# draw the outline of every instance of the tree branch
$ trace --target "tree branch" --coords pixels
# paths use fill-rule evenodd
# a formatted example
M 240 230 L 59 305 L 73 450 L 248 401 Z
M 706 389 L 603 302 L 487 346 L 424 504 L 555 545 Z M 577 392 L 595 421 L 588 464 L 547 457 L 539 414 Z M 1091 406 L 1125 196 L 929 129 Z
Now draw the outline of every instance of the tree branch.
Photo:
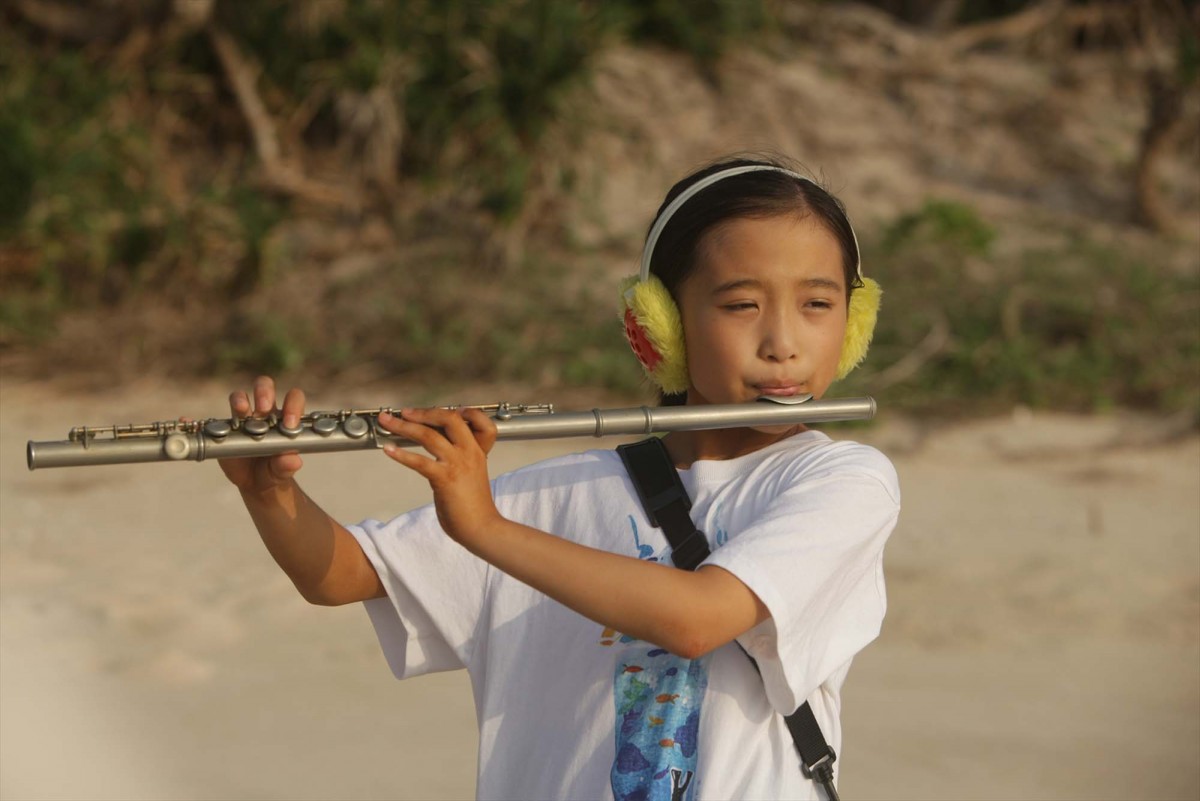
M 966 51 L 988 42 L 1028 38 L 1053 23 L 1064 9 L 1064 0 L 1044 0 L 1019 12 L 1003 18 L 961 27 L 947 34 L 939 44 L 942 48 L 955 53 Z
M 934 321 L 930 330 L 920 343 L 900 359 L 883 370 L 872 379 L 872 385 L 881 389 L 903 382 L 915 376 L 926 363 L 947 349 L 951 341 L 950 325 L 944 315 L 939 315 Z
M 299 166 L 286 160 L 282 153 L 275 124 L 260 97 L 256 88 L 258 69 L 242 55 L 235 41 L 214 24 L 209 24 L 207 31 L 212 46 L 251 133 L 256 153 L 262 165 L 264 182 L 272 189 L 327 205 L 349 206 L 353 200 L 340 188 L 315 181 L 305 176 Z
M 62 3 L 51 0 L 17 0 L 13 6 L 26 22 L 56 37 L 77 43 L 86 43 L 99 40 L 112 41 L 119 38 L 127 23 L 126 18 L 115 9 L 97 9 L 86 5 L 82 7 L 76 3 Z

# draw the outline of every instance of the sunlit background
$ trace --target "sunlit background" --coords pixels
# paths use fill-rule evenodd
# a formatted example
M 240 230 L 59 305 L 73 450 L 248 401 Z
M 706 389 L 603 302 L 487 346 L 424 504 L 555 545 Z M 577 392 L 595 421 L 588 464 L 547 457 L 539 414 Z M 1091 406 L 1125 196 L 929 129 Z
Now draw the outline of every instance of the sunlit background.
M 393 683 L 362 612 L 307 608 L 269 560 L 214 466 L 139 466 L 27 473 L 24 440 L 63 439 L 69 426 L 222 414 L 226 394 L 263 372 L 308 389 L 318 405 L 524 401 L 587 408 L 651 400 L 616 322 L 615 285 L 635 268 L 645 230 L 669 185 L 699 165 L 734 152 L 781 154 L 798 162 L 846 202 L 863 247 L 864 268 L 886 291 L 870 359 L 833 394 L 876 396 L 881 419 L 835 432 L 877 443 L 899 466 L 906 508 L 888 553 L 889 622 L 849 676 L 842 786 L 846 798 L 1197 798 L 1200 784 L 1200 10 L 1185 0 L 882 0 L 871 2 L 780 0 L 291 0 L 12 0 L 0 9 L 0 694 L 0 798 L 460 798 L 473 793 L 475 733 L 470 688 L 462 675 Z M 331 512 L 348 520 L 395 514 L 424 499 L 422 486 L 361 456 L 312 458 L 301 477 Z M 494 473 L 588 442 L 500 448 Z

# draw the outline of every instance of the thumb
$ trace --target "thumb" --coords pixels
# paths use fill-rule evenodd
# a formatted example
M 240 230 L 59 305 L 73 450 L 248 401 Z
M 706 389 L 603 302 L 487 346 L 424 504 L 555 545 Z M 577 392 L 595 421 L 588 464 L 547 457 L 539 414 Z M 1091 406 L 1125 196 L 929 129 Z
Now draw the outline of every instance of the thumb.
M 470 408 L 464 410 L 463 416 L 470 427 L 474 438 L 484 454 L 488 454 L 495 444 L 498 434 L 494 419 L 478 409 Z
M 267 466 L 268 472 L 272 479 L 278 482 L 285 482 L 293 477 L 303 466 L 303 461 L 298 453 L 288 453 L 270 458 Z

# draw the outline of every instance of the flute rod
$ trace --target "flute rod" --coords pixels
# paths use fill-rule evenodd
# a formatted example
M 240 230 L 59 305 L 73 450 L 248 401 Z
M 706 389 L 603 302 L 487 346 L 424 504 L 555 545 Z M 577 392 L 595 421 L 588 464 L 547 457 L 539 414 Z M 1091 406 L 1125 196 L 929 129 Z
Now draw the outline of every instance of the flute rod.
M 416 443 L 390 434 L 379 426 L 373 413 L 360 411 L 340 417 L 317 418 L 313 423 L 285 433 L 279 425 L 263 426 L 254 435 L 228 424 L 235 422 L 208 420 L 187 428 L 168 423 L 98 429 L 113 434 L 111 438 L 95 436 L 85 428 L 63 441 L 27 442 L 27 465 L 30 470 L 45 468 L 269 456 L 292 452 L 305 454 L 377 449 L 389 442 L 408 447 Z M 500 414 L 495 417 L 498 440 L 521 440 L 646 434 L 755 426 L 773 426 L 870 419 L 876 412 L 876 402 L 869 397 L 788 402 L 765 398 L 756 402 L 718 405 L 657 407 L 646 406 L 561 413 L 521 414 Z M 161 430 L 161 435 L 121 437 L 116 432 L 121 428 Z M 225 434 L 212 436 L 210 422 L 224 425 Z

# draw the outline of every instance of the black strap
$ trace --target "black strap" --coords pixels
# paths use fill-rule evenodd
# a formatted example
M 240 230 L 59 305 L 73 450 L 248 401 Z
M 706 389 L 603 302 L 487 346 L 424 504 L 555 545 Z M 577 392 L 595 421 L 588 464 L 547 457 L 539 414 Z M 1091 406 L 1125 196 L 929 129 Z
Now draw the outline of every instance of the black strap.
M 687 570 L 695 570 L 710 554 L 706 537 L 695 526 L 690 516 L 691 501 L 661 439 L 651 438 L 640 442 L 618 446 L 617 450 L 631 478 L 651 524 L 662 529 L 672 549 L 672 560 L 675 566 Z M 826 742 L 809 704 L 805 702 L 793 714 L 783 717 L 801 758 L 801 767 L 805 776 L 819 783 L 831 801 L 839 801 L 833 783 L 833 764 L 837 758 L 835 752 Z M 758 673 L 758 664 L 742 649 Z
M 662 528 L 672 548 L 672 560 L 675 566 L 687 570 L 695 570 L 710 554 L 706 537 L 694 525 L 689 513 L 691 501 L 660 439 L 652 438 L 641 442 L 618 446 L 617 450 L 630 475 L 651 525 Z

